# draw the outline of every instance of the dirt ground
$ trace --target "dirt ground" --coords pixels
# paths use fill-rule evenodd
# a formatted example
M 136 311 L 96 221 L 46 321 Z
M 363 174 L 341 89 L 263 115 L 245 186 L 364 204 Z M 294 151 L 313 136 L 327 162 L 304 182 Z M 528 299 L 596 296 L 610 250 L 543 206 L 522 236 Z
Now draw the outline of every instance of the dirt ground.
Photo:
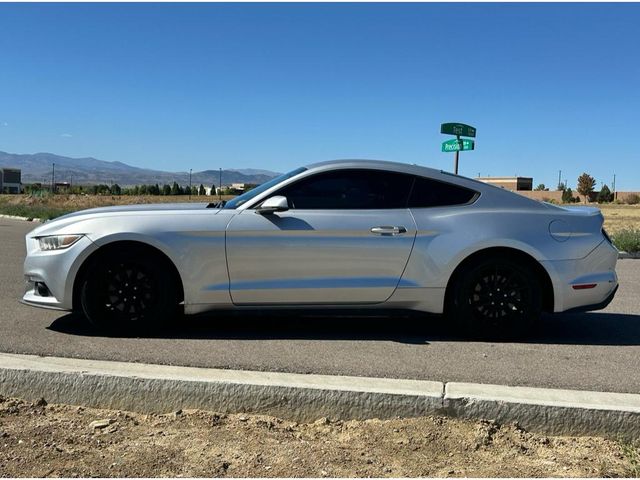
M 409 419 L 353 421 L 331 421 L 323 418 L 313 423 L 301 424 L 266 416 L 233 414 L 227 415 L 195 410 L 174 412 L 164 415 L 151 415 L 59 405 L 47 405 L 44 400 L 34 403 L 0 397 L 0 475 L 7 477 L 151 477 L 163 476 L 206 477 L 412 477 L 422 476 L 453 477 L 471 476 L 476 477 L 598 477 L 637 476 L 637 451 L 613 441 L 590 437 L 552 437 L 529 433 L 514 425 L 501 426 L 490 422 L 472 422 L 436 417 Z

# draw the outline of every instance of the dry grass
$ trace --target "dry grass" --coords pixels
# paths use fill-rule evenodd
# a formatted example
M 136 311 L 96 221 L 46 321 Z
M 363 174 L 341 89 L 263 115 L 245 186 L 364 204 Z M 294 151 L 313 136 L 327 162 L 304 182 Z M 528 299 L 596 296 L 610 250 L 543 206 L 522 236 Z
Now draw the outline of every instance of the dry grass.
M 598 205 L 602 212 L 605 218 L 605 227 L 608 232 L 614 234 L 623 229 L 640 229 L 640 205 L 622 205 L 608 204 L 606 205 Z
M 75 211 L 98 207 L 132 204 L 167 203 L 198 202 L 213 202 L 218 201 L 218 196 L 190 196 L 186 195 L 166 196 L 154 196 L 150 195 L 132 196 L 92 195 L 60 194 L 58 195 L 0 195 L 0 213 L 4 214 L 21 216 L 33 218 L 50 219 Z M 226 201 L 234 196 L 223 196 Z

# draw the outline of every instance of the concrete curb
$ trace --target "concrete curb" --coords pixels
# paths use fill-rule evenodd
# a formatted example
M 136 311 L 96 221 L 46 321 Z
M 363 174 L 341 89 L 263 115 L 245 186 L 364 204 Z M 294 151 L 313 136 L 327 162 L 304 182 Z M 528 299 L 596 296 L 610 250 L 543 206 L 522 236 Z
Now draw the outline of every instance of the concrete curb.
M 51 402 L 147 412 L 170 412 L 178 409 L 197 408 L 223 412 L 242 412 L 267 414 L 298 421 L 311 421 L 321 417 L 348 419 L 410 417 L 428 415 L 445 415 L 462 418 L 495 420 L 501 423 L 517 422 L 525 429 L 550 434 L 599 435 L 630 440 L 640 438 L 640 395 L 457 383 L 375 378 L 240 371 L 87 360 L 0 353 L 0 394 L 34 401 L 42 397 Z
M 45 397 L 46 401 L 147 412 L 168 412 L 182 408 L 198 408 L 224 412 L 255 412 L 304 421 L 323 417 L 338 418 L 359 418 L 428 415 L 438 413 L 442 408 L 443 384 L 439 382 L 243 371 L 183 367 L 5 354 L 0 354 L 0 394 L 34 400 Z
M 632 394 L 505 386 L 463 383 L 447 383 L 445 387 L 444 406 L 448 415 L 460 418 L 473 419 L 483 418 L 494 420 L 500 423 L 517 422 L 526 429 L 556 435 L 598 435 L 631 441 L 640 438 L 640 395 Z
M 618 259 L 640 259 L 640 252 L 632 253 L 622 252 L 621 250 L 618 255 Z
M 34 218 L 19 216 L 10 215 L 0 214 L 0 218 L 7 218 L 11 219 L 27 221 L 32 222 L 41 222 L 41 218 Z

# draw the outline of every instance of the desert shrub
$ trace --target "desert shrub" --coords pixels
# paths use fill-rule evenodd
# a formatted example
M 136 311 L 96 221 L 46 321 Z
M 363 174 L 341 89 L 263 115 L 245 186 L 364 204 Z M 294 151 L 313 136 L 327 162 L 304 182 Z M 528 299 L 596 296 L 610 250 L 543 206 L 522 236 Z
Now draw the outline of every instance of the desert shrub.
M 640 252 L 640 229 L 632 228 L 623 229 L 612 235 L 612 240 L 617 249 L 623 251 L 630 253 L 636 253 Z
M 640 196 L 637 194 L 629 194 L 626 199 L 626 203 L 630 205 L 635 205 L 639 203 L 640 203 Z

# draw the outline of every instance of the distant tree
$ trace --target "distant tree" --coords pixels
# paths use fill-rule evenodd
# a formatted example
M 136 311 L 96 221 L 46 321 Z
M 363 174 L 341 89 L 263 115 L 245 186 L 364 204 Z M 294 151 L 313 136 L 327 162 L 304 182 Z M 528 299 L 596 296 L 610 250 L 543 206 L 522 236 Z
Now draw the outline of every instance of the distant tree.
M 150 193 L 153 195 L 160 195 L 160 189 L 158 184 L 156 183 L 155 185 L 151 186 Z
M 139 186 L 139 193 L 140 195 L 144 195 L 148 194 L 148 186 L 144 184 Z
M 533 190 L 538 191 L 549 191 L 548 187 L 547 189 L 545 185 L 546 184 L 540 184 Z
M 573 193 L 571 188 L 566 188 L 563 190 L 562 197 L 562 202 L 565 203 L 573 203 L 574 201 Z
M 200 185 L 198 189 L 198 195 L 205 195 L 206 193 L 205 187 L 202 185 L 204 184 L 200 184 Z
M 216 193 L 216 188 L 215 184 L 212 184 L 211 188 L 210 195 L 215 195 Z
M 566 184 L 564 182 L 560 182 L 557 186 L 557 191 L 564 191 L 566 188 Z
M 104 184 L 99 184 L 97 185 L 93 185 L 89 187 L 89 193 L 93 194 L 94 195 L 99 195 L 110 194 L 111 190 L 109 186 Z
M 608 186 L 605 184 L 600 191 L 597 196 L 597 202 L 600 203 L 607 203 L 612 201 L 613 199 L 613 195 L 610 190 Z
M 111 194 L 116 195 L 121 195 L 122 191 L 121 187 L 116 183 L 111 188 Z
M 162 195 L 171 195 L 172 191 L 171 186 L 167 185 L 169 184 L 164 184 L 162 190 Z
M 584 173 L 578 177 L 577 186 L 577 192 L 585 197 L 585 203 L 587 203 L 589 196 L 594 190 L 596 184 L 596 180 L 591 176 L 586 173 Z
M 199 191 L 198 187 L 194 185 L 194 186 L 191 187 L 191 195 L 199 195 Z
M 24 187 L 24 193 L 28 194 L 37 193 L 41 191 L 42 189 L 42 184 L 40 183 L 35 183 L 31 184 L 25 184 Z

